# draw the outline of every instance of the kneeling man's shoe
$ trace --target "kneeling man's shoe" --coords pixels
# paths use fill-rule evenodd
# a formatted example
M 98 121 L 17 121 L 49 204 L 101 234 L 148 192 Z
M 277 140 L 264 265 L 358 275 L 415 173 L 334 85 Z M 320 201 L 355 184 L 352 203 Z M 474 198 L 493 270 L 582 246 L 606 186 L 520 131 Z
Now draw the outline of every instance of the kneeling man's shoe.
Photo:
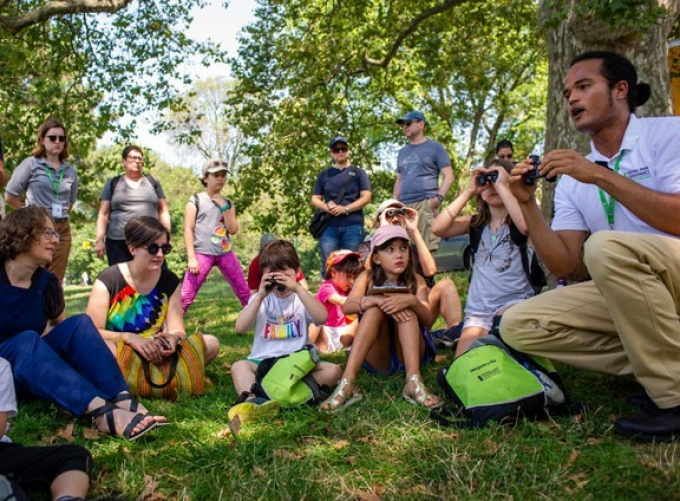
M 636 440 L 644 442 L 660 442 L 672 440 L 680 438 L 680 406 L 668 409 L 655 409 L 645 408 L 640 412 L 632 416 L 619 418 L 614 425 L 615 432 L 619 435 L 630 437 Z

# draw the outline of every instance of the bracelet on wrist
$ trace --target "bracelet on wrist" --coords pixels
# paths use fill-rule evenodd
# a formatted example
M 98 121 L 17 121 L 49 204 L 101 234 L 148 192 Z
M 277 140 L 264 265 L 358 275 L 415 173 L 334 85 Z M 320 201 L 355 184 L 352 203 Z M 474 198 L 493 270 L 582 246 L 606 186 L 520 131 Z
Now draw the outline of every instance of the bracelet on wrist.
M 345 214 L 348 215 L 349 215 L 350 211 L 349 206 L 345 206 Z
M 231 203 L 228 199 L 226 203 L 226 204 L 220 207 L 220 211 L 223 212 L 230 209 L 231 207 Z

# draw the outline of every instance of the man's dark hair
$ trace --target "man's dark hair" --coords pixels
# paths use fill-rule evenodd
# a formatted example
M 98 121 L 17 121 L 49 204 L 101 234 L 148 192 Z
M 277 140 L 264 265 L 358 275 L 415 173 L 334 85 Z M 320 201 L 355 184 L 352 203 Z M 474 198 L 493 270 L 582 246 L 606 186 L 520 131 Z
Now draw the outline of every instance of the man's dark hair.
M 144 153 L 141 147 L 140 147 L 136 145 L 127 145 L 129 146 L 125 147 L 122 153 L 122 158 L 126 160 L 130 152 L 135 151 L 139 152 L 140 153 L 142 157 L 144 157 Z
M 635 107 L 643 105 L 649 98 L 651 94 L 651 89 L 649 85 L 645 83 L 638 83 L 638 77 L 636 69 L 629 59 L 622 55 L 611 51 L 588 51 L 577 56 L 570 62 L 569 67 L 579 62 L 594 59 L 602 59 L 600 73 L 608 82 L 610 90 L 620 81 L 626 81 L 628 85 L 627 101 L 630 112 L 634 112 Z
M 514 147 L 511 141 L 510 141 L 506 139 L 500 141 L 496 144 L 495 151 L 497 154 L 501 149 L 506 148 L 510 148 L 514 153 Z

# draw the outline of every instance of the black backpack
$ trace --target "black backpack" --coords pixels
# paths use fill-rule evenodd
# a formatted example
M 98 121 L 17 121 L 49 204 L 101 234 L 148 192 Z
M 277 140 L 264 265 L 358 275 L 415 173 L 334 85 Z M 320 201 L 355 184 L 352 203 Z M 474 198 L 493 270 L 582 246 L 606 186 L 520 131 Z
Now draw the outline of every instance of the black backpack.
M 528 279 L 534 290 L 535 294 L 539 294 L 547 284 L 546 276 L 540 264 L 536 253 L 532 254 L 531 262 L 529 262 L 528 237 L 519 230 L 511 220 L 509 222 L 510 236 L 511 240 L 520 250 L 523 269 Z M 470 241 L 470 254 L 473 261 L 481 240 L 481 236 L 484 229 L 484 225 L 473 226 L 480 216 L 476 215 L 471 218 L 469 233 Z

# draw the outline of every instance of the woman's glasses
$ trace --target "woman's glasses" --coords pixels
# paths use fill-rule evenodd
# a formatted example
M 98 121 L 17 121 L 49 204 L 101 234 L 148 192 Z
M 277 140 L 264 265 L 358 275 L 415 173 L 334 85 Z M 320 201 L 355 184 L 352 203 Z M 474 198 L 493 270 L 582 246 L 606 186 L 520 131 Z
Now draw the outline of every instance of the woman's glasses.
M 56 230 L 49 228 L 44 228 L 43 231 L 43 235 L 48 239 L 56 239 L 58 242 L 60 239 L 60 235 Z
M 145 248 L 148 253 L 152 255 L 156 255 L 160 249 L 163 255 L 169 254 L 172 250 L 172 246 L 170 243 L 156 244 L 158 243 L 153 243 L 146 246 Z
M 348 148 L 346 147 L 342 147 L 338 148 L 334 148 L 333 147 L 332 152 L 337 154 L 339 153 L 343 153 L 348 151 Z
M 65 143 L 66 137 L 63 135 L 48 135 L 44 137 L 46 137 L 53 143 L 57 143 L 62 142 L 60 143 Z

